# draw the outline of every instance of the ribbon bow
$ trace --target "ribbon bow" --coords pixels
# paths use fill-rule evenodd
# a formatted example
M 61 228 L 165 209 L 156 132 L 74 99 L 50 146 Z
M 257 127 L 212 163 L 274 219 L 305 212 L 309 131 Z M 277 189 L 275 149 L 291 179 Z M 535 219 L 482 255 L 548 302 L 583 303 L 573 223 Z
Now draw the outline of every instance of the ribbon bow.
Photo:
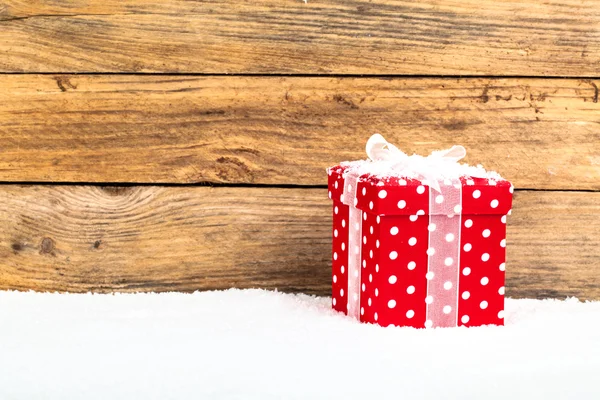
M 451 164 L 456 163 L 466 156 L 466 150 L 463 146 L 457 145 L 453 146 L 449 149 L 438 151 L 434 151 L 427 157 L 416 155 L 409 156 L 392 144 L 386 141 L 382 135 L 378 134 L 374 134 L 367 142 L 366 147 L 366 152 L 369 158 L 374 162 L 392 162 L 392 170 L 409 170 L 419 175 L 430 187 L 438 192 L 442 192 L 438 182 L 438 178 L 447 168 Z

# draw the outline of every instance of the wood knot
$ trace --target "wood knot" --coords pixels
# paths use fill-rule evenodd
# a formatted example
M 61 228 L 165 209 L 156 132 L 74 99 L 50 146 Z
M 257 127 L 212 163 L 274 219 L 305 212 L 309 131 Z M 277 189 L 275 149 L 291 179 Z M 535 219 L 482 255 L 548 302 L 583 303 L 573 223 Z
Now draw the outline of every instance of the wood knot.
M 94 250 L 95 249 L 99 249 L 102 244 L 102 241 L 100 240 L 96 240 L 93 245 Z
M 487 103 L 489 100 L 489 96 L 488 94 L 489 88 L 488 86 L 484 86 L 482 94 L 479 97 L 482 103 Z
M 223 181 L 228 182 L 241 179 L 245 182 L 252 182 L 254 179 L 251 169 L 242 161 L 234 157 L 220 157 L 216 159 L 216 175 Z
M 339 104 L 341 104 L 350 108 L 351 109 L 358 109 L 359 107 L 350 99 L 340 94 L 336 94 L 333 96 L 333 100 Z
M 24 246 L 20 243 L 16 242 L 18 243 L 13 243 L 11 246 L 12 250 L 16 253 L 22 250 Z
M 40 247 L 40 254 L 49 254 L 54 255 L 54 251 L 55 245 L 54 241 L 50 238 L 47 237 L 42 240 Z
M 469 125 L 466 121 L 462 120 L 452 120 L 442 124 L 442 127 L 447 130 L 452 131 L 457 131 L 466 129 Z
M 126 187 L 128 186 L 123 187 L 113 186 L 103 186 L 99 188 L 106 193 L 111 196 L 118 196 L 125 195 L 131 192 L 134 189 L 131 187 Z
M 57 83 L 58 88 L 63 92 L 65 92 L 71 89 L 77 89 L 77 85 L 72 84 L 68 77 L 60 75 L 61 76 L 55 76 L 54 78 Z

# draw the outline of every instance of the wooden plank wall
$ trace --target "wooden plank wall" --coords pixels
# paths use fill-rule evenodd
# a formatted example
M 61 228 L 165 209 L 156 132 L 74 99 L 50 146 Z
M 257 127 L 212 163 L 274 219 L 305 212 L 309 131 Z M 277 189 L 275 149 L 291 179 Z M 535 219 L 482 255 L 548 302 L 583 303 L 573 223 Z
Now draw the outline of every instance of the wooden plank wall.
M 179 291 L 256 287 L 328 295 L 330 286 L 330 205 L 326 195 L 326 167 L 342 160 L 364 158 L 364 142 L 377 131 L 406 151 L 423 154 L 461 142 L 468 149 L 467 161 L 497 170 L 516 185 L 513 213 L 508 222 L 507 295 L 517 297 L 600 299 L 600 3 L 576 0 L 474 1 L 428 0 L 417 2 L 386 0 L 231 1 L 71 0 L 61 2 L 0 0 L 0 289 L 83 292 Z

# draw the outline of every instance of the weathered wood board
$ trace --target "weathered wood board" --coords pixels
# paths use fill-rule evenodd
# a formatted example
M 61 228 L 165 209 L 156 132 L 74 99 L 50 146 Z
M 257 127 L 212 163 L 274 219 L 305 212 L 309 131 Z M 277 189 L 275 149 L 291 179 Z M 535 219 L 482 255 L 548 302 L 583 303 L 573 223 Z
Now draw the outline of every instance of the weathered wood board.
M 572 79 L 475 79 L 413 78 L 391 79 L 350 78 L 140 76 L 0 75 L 0 182 L 101 182 L 180 183 L 209 182 L 230 183 L 321 185 L 325 183 L 325 168 L 340 161 L 364 158 L 364 144 L 371 133 L 379 132 L 409 153 L 423 154 L 459 143 L 468 149 L 467 162 L 498 171 L 519 188 L 577 190 L 600 190 L 600 104 L 598 100 L 599 81 Z
M 4 185 L 0 190 L 0 289 L 85 292 L 180 291 L 255 287 L 327 295 L 330 289 L 331 206 L 324 189 L 230 188 L 188 187 L 144 187 L 36 186 Z M 582 299 L 600 299 L 600 193 L 525 191 L 516 191 L 512 216 L 508 219 L 507 295 L 514 297 L 553 297 L 576 296 Z
M 256 0 L 163 1 L 153 0 L 110 0 L 28 1 L 4 0 L 0 5 L 0 289 L 112 292 L 221 289 L 232 287 L 257 287 L 327 295 L 330 287 L 330 209 L 324 188 L 326 167 L 344 160 L 364 158 L 364 142 L 377 131 L 409 153 L 424 154 L 460 143 L 468 149 L 467 162 L 498 171 L 518 188 L 508 234 L 507 295 L 515 297 L 563 297 L 568 295 L 600 300 L 600 10 L 597 2 L 574 0 L 481 1 L 426 0 L 418 2 L 395 0 Z M 216 187 L 190 185 L 201 182 L 223 185 Z
M 252 1 L 114 0 L 74 0 L 63 2 L 4 0 L 0 6 L 0 71 L 49 72 L 119 72 L 365 74 L 572 76 L 598 76 L 600 72 L 600 11 L 596 1 L 565 0 L 549 1 L 438 0 L 410 1 L 382 0 L 318 0 L 300 1 L 264 0 Z
M 521 297 L 562 298 L 566 295 L 580 298 L 600 300 L 600 192 L 548 192 L 526 191 L 515 193 L 512 215 L 508 222 L 507 243 L 507 295 Z

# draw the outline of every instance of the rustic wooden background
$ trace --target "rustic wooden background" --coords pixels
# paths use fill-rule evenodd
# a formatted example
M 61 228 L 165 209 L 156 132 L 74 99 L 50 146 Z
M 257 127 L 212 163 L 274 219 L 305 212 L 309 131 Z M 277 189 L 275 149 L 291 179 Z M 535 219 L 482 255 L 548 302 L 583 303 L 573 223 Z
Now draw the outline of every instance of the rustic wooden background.
M 421 2 L 388 0 L 285 0 L 217 1 L 98 0 L 32 1 L 0 0 L 0 289 L 84 292 L 178 291 L 257 287 L 326 295 L 330 289 L 330 206 L 325 187 L 325 168 L 342 160 L 364 158 L 364 142 L 377 131 L 406 151 L 424 153 L 459 143 L 468 148 L 468 162 L 495 169 L 517 186 L 508 234 L 507 295 L 514 297 L 576 297 L 600 300 L 600 3 L 592 0 L 425 0 Z

